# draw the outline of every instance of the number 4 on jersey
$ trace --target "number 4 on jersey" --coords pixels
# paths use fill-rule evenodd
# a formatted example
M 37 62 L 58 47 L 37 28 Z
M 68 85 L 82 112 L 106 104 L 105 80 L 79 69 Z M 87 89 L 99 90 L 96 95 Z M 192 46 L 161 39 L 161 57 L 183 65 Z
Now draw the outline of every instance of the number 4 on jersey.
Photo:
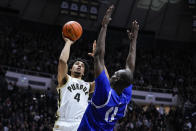
M 80 100 L 80 94 L 78 92 L 74 97 L 74 99 L 78 100 L 76 101 L 79 102 Z

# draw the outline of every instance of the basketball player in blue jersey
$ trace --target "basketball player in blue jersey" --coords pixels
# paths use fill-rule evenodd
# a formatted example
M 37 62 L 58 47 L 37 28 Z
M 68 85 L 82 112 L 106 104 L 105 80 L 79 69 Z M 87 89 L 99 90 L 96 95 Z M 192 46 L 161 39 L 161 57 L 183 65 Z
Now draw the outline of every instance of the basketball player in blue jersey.
M 126 61 L 126 65 L 125 69 L 122 69 L 114 73 L 110 80 L 106 75 L 104 68 L 105 41 L 106 34 L 108 23 L 110 22 L 112 13 L 114 8 L 113 4 L 107 11 L 104 17 L 102 22 L 102 26 L 97 42 L 96 49 L 94 57 L 94 64 L 95 78 L 96 76 L 95 83 L 95 90 L 92 98 L 86 110 L 79 127 L 77 131 L 113 131 L 114 126 L 117 121 L 121 118 L 125 116 L 127 106 L 131 99 L 132 93 L 132 85 L 131 83 L 133 79 L 133 73 L 135 68 L 136 50 L 136 43 L 139 27 L 138 23 L 135 20 L 132 24 L 132 29 L 130 32 L 128 29 L 128 34 L 130 41 L 130 47 L 128 56 Z

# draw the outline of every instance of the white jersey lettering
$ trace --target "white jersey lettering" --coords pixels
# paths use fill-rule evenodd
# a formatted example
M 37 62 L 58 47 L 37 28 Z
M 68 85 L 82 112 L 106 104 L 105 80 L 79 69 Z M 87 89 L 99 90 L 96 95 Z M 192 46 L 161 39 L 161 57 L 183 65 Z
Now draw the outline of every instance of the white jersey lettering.
M 60 92 L 57 114 L 58 120 L 56 121 L 81 121 L 82 118 L 88 104 L 88 100 L 89 94 L 90 85 L 89 83 L 82 80 L 75 78 L 70 77 L 72 76 L 67 76 L 69 77 L 67 83 L 61 87 L 57 88 L 57 91 Z

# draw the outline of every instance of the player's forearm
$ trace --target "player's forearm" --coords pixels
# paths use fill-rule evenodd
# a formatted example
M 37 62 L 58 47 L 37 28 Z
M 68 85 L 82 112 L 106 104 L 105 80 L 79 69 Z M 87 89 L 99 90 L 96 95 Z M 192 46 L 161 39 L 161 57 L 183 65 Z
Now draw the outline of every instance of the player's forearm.
M 129 68 L 133 73 L 135 68 L 136 54 L 136 38 L 130 42 L 130 47 L 128 56 L 126 62 L 126 68 Z
M 60 60 L 64 62 L 64 63 L 68 63 L 67 62 L 69 58 L 70 52 L 71 43 L 69 41 L 67 42 L 66 43 L 60 55 L 59 61 Z
M 105 65 L 104 64 L 104 68 L 107 78 L 110 79 L 108 71 Z
M 130 69 L 133 73 L 135 68 L 136 54 L 136 45 L 138 34 L 139 29 L 139 25 L 136 20 L 132 22 L 132 27 L 131 32 L 128 30 L 127 29 L 128 36 L 130 40 L 130 47 L 129 52 L 126 63 L 126 68 Z
M 105 51 L 105 40 L 107 28 L 107 26 L 102 26 L 101 30 L 99 34 L 96 47 L 95 56 L 95 58 L 98 54 L 99 57 L 104 57 Z

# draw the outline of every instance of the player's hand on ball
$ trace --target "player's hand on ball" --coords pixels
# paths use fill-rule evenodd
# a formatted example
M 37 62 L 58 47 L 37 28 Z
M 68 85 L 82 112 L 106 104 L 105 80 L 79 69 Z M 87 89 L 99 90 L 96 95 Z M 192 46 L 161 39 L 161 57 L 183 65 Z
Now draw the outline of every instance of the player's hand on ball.
M 102 26 L 104 26 L 108 25 L 112 18 L 111 17 L 112 14 L 114 9 L 114 5 L 111 5 L 107 10 L 102 22 Z
M 88 53 L 89 56 L 94 57 L 94 56 L 96 49 L 96 40 L 94 40 L 93 45 L 92 53 Z
M 63 40 L 67 43 L 73 44 L 75 42 L 73 41 L 72 41 L 64 36 L 62 31 L 62 36 Z

